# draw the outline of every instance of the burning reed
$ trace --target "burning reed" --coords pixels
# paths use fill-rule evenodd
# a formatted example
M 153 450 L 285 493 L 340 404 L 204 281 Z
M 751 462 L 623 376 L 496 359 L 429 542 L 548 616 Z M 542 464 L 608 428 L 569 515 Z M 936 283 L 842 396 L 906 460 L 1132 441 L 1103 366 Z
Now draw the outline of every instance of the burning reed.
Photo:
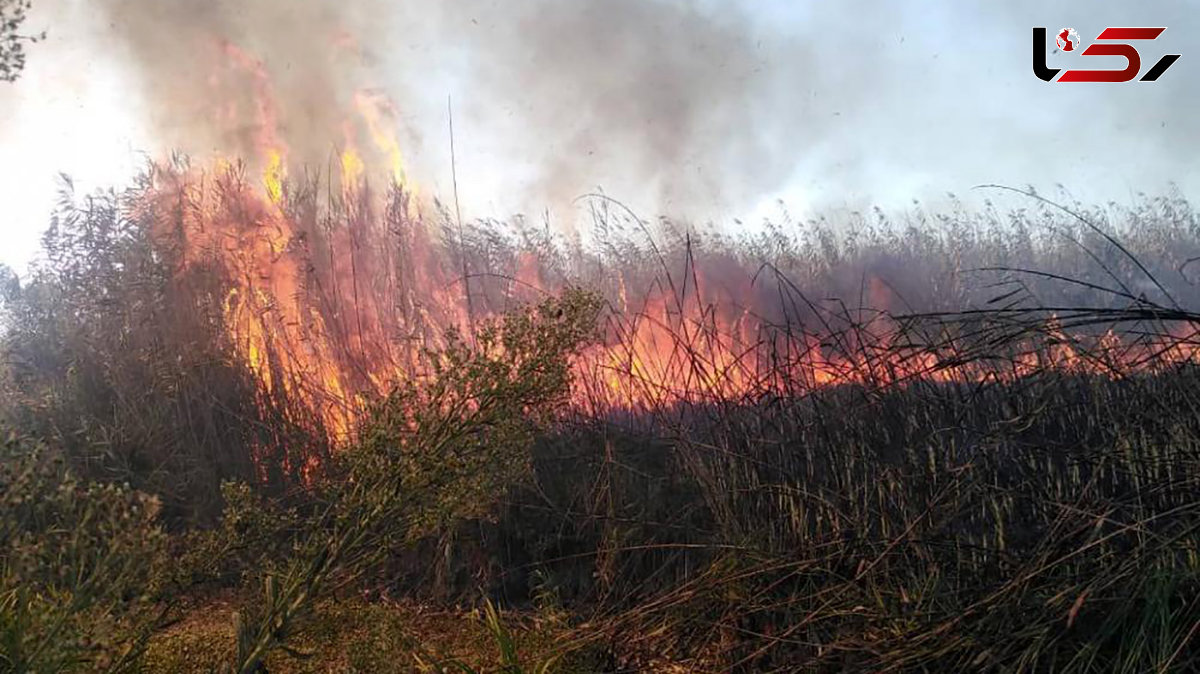
M 233 665 L 242 672 L 279 659 L 307 626 L 313 602 L 357 589 L 447 603 L 489 597 L 555 618 L 561 661 L 603 671 L 679 664 L 699 671 L 805 669 L 1162 671 L 1196 664 L 1199 440 L 1190 263 L 1200 250 L 1196 216 L 1179 198 L 1147 200 L 1130 209 L 1071 214 L 1033 200 L 1025 210 L 906 214 L 896 222 L 879 213 L 730 238 L 660 223 L 654 230 L 606 198 L 593 199 L 594 235 L 570 241 L 527 221 L 465 225 L 396 185 L 379 193 L 353 171 L 267 181 L 238 166 L 202 171 L 180 161 L 154 169 L 124 193 L 65 199 L 31 278 L 5 288 L 5 421 L 56 448 L 72 471 L 96 482 L 124 481 L 161 499 L 177 562 L 158 571 L 145 596 L 172 612 L 175 598 L 231 586 L 243 594 Z M 63 580 L 7 566 L 5 591 L 19 582 L 61 592 Z M 3 628 L 36 645 L 41 623 L 9 621 Z M 153 651 L 153 629 L 118 643 Z M 54 537 L 38 520 L 15 542 Z

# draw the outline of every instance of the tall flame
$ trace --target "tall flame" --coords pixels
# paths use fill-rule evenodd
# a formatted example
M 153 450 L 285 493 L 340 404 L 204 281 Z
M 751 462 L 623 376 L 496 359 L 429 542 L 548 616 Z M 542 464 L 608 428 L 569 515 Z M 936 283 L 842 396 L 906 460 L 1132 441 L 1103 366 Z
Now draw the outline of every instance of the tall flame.
M 379 92 L 359 91 L 342 130 L 343 142 L 336 165 L 341 192 L 335 228 L 320 215 L 289 207 L 288 149 L 281 136 L 270 84 L 261 62 L 230 44 L 224 49 L 232 66 L 251 76 L 256 103 L 254 144 L 262 189 L 237 181 L 239 163 L 221 158 L 210 173 L 223 189 L 194 189 L 195 208 L 186 211 L 174 234 L 182 236 L 187 264 L 215 257 L 234 280 L 223 307 L 231 339 L 267 395 L 285 398 L 316 412 L 332 435 L 342 438 L 353 429 L 359 393 L 382 390 L 421 367 L 423 348 L 434 346 L 447 328 L 469 329 L 474 317 L 464 291 L 461 262 L 423 226 L 396 133 L 396 107 Z M 673 287 L 640 292 L 618 273 L 603 342 L 588 348 L 576 358 L 575 403 L 588 410 L 655 408 L 682 402 L 718 402 L 772 395 L 792 395 L 839 384 L 891 385 L 908 381 L 975 382 L 990 378 L 1019 377 L 1047 369 L 1118 376 L 1157 355 L 1156 363 L 1196 361 L 1198 351 L 1186 340 L 1176 339 L 1167 347 L 1130 344 L 1110 331 L 1085 345 L 1050 321 L 1039 345 L 999 368 L 962 358 L 954 341 L 934 347 L 902 346 L 899 327 L 883 312 L 860 318 L 844 333 L 804 330 L 798 324 L 768 320 L 756 314 L 745 287 L 730 291 L 706 280 L 703 270 L 695 270 L 681 291 Z M 537 255 L 526 251 L 514 261 L 510 298 L 525 289 L 555 291 L 558 284 L 545 280 Z M 394 186 L 388 196 L 364 194 L 363 186 L 378 161 Z M 188 172 L 174 176 L 163 198 L 204 180 L 204 173 Z M 483 302 L 482 313 L 503 309 L 505 302 Z M 360 131 L 371 145 L 359 146 Z M 218 116 L 236 115 L 238 111 L 225 109 Z

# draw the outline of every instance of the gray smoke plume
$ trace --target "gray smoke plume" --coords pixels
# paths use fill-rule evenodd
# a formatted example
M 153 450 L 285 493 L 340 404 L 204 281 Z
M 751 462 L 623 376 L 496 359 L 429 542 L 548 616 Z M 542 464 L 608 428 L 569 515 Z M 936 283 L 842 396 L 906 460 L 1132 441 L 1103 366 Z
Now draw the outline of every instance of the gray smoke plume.
M 987 7 L 956 3 L 920 11 L 892 3 L 848 2 L 806 8 L 785 2 L 684 2 L 680 0 L 462 0 L 441 3 L 371 0 L 92 0 L 110 25 L 110 51 L 138 71 L 149 112 L 166 148 L 249 152 L 262 121 L 254 92 L 267 81 L 277 102 L 280 131 L 295 160 L 320 164 L 339 143 L 355 90 L 371 86 L 395 99 L 400 137 L 417 179 L 448 197 L 447 96 L 454 98 L 459 179 L 466 197 L 501 200 L 500 209 L 560 206 L 598 186 L 649 213 L 725 218 L 786 187 L 834 204 L 934 196 L 988 182 L 1052 187 L 1061 182 L 1087 199 L 1124 198 L 1132 188 L 1156 190 L 1172 180 L 1197 188 L 1190 155 L 1200 124 L 1190 111 L 1199 97 L 1194 75 L 1196 14 L 1177 6 L 1144 7 L 1111 1 L 1050 9 L 1032 1 Z M 1029 72 L 1030 29 L 1032 25 L 1073 26 L 1088 40 L 1107 25 L 1166 25 L 1167 37 L 1145 48 L 1146 67 L 1166 49 L 1185 56 L 1160 82 L 1078 86 L 1042 83 Z M 228 42 L 262 63 L 263 80 L 223 48 Z M 1081 67 L 1078 55 L 1050 54 L 1065 67 Z
M 469 85 L 460 99 L 474 125 L 497 126 L 496 117 L 516 117 L 525 146 L 512 148 L 513 157 L 534 163 L 529 189 L 544 199 L 568 198 L 600 184 L 617 197 L 644 197 L 653 208 L 679 213 L 695 202 L 707 209 L 785 179 L 801 140 L 815 138 L 820 125 L 801 128 L 794 123 L 814 107 L 807 90 L 780 77 L 793 70 L 810 70 L 816 60 L 804 41 L 782 41 L 758 31 L 744 5 L 705 10 L 692 5 L 642 0 L 500 3 L 474 0 L 445 11 L 438 35 L 460 35 L 467 49 Z
M 258 94 L 269 87 L 281 133 L 296 160 L 322 163 L 339 142 L 354 90 L 375 86 L 396 100 L 407 152 L 440 176 L 446 175 L 445 101 L 453 91 L 461 135 L 462 172 L 504 172 L 529 205 L 561 203 L 601 185 L 618 196 L 647 197 L 640 205 L 673 211 L 695 201 L 707 208 L 766 189 L 785 179 L 801 141 L 818 138 L 820 126 L 811 120 L 796 124 L 815 105 L 810 90 L 780 79 L 795 68 L 818 80 L 810 48 L 801 41 L 782 41 L 763 34 L 743 8 L 702 9 L 663 1 L 646 0 L 418 3 L 391 4 L 377 0 L 296 2 L 285 0 L 98 0 L 110 28 L 113 52 L 137 71 L 151 119 L 166 148 L 251 154 L 267 111 L 260 110 Z
M 300 159 L 318 162 L 338 138 L 351 94 L 363 82 L 351 35 L 362 41 L 373 40 L 372 24 L 345 3 L 322 0 L 291 2 L 283 0 L 94 0 L 108 24 L 111 53 L 135 69 L 142 86 L 142 99 L 162 143 L 169 148 L 201 153 L 214 151 L 250 155 L 271 114 L 277 117 L 279 136 Z

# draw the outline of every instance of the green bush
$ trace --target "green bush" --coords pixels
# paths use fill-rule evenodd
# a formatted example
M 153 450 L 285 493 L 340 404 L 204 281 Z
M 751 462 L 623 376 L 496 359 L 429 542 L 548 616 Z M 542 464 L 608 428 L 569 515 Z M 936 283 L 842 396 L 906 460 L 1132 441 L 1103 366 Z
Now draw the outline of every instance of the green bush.
M 580 291 L 570 291 L 535 308 L 512 312 L 501 320 L 480 326 L 471 344 L 452 331 L 442 352 L 431 355 L 432 373 L 427 379 L 409 380 L 370 408 L 359 443 L 346 455 L 345 468 L 351 483 L 387 486 L 387 493 L 398 495 L 405 513 L 402 536 L 409 539 L 432 533 L 458 520 L 484 518 L 502 493 L 531 476 L 531 447 L 537 430 L 565 404 L 571 376 L 570 356 L 592 336 L 599 307 L 596 297 Z
M 0 524 L 0 671 L 24 672 L 121 671 L 134 664 L 157 618 L 155 598 L 163 565 L 166 538 L 157 522 L 158 500 L 123 486 L 79 481 L 66 467 L 62 457 L 39 445 L 9 436 L 0 443 L 0 503 L 4 504 Z
M 280 551 L 288 551 L 304 520 L 294 508 L 284 508 L 277 501 L 265 497 L 244 482 L 225 482 L 221 489 L 224 505 L 219 525 L 213 528 L 190 530 L 176 539 L 179 555 L 171 570 L 171 577 L 179 587 L 188 588 L 204 584 L 234 586 L 258 576 L 280 557 Z
M 537 430 L 554 417 L 570 393 L 571 355 L 593 336 L 600 305 L 596 297 L 582 291 L 568 291 L 535 307 L 523 308 L 479 327 L 471 343 L 451 332 L 444 350 L 429 354 L 432 370 L 427 378 L 405 383 L 372 406 L 357 444 L 341 457 L 319 497 L 325 503 L 301 529 L 291 556 L 277 567 L 265 567 L 261 597 L 238 616 L 238 673 L 256 672 L 265 656 L 277 648 L 284 648 L 297 620 L 333 579 L 351 580 L 387 557 L 388 551 L 466 519 L 485 517 L 509 489 L 530 477 L 532 444 Z

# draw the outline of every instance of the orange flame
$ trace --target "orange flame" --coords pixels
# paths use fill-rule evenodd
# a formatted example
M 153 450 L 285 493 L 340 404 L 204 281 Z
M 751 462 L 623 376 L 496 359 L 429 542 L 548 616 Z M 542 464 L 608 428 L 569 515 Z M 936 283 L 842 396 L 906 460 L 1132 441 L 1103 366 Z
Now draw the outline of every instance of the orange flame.
M 288 150 L 280 135 L 270 84 L 261 62 L 229 44 L 224 50 L 233 66 L 251 75 L 257 101 L 255 146 L 262 169 L 262 193 L 235 182 L 236 164 L 219 160 L 215 173 L 226 189 L 195 191 L 197 209 L 188 210 L 176 232 L 183 237 L 185 262 L 191 263 L 215 256 L 235 281 L 223 307 L 231 339 L 267 395 L 281 396 L 316 411 L 333 437 L 344 437 L 353 430 L 359 393 L 382 390 L 421 368 L 423 347 L 436 347 L 444 330 L 470 326 L 460 269 L 421 224 L 396 134 L 396 107 L 379 93 L 360 91 L 353 99 L 355 114 L 344 125 L 338 177 L 347 197 L 358 197 L 372 161 L 381 161 L 395 187 L 390 203 L 379 197 L 365 211 L 345 214 L 345 226 L 329 231 L 288 211 Z M 1023 376 L 1046 369 L 1116 376 L 1150 357 L 1154 345 L 1132 346 L 1110 331 L 1085 346 L 1052 321 L 1045 328 L 1045 346 L 1020 355 L 1007 371 L 976 362 L 962 362 L 954 344 L 934 348 L 900 347 L 895 324 L 883 314 L 861 321 L 846 335 L 819 334 L 774 324 L 756 315 L 745 299 L 749 286 L 726 293 L 698 272 L 681 294 L 663 288 L 647 295 L 641 309 L 634 312 L 628 279 L 617 275 L 615 312 L 607 319 L 605 339 L 577 356 L 574 402 L 585 410 L 648 409 L 684 402 L 736 401 L 766 395 L 794 395 L 838 384 L 891 385 L 908 381 L 963 382 Z M 527 289 L 555 290 L 534 254 L 524 252 L 513 264 L 514 294 Z M 1157 362 L 1197 362 L 1194 333 L 1166 347 Z M 398 207 L 403 229 L 384 231 L 377 211 Z M 202 179 L 196 173 L 173 176 L 164 197 Z M 358 129 L 364 128 L 374 147 L 366 153 L 357 144 Z M 872 282 L 871 295 L 886 304 L 885 286 Z

